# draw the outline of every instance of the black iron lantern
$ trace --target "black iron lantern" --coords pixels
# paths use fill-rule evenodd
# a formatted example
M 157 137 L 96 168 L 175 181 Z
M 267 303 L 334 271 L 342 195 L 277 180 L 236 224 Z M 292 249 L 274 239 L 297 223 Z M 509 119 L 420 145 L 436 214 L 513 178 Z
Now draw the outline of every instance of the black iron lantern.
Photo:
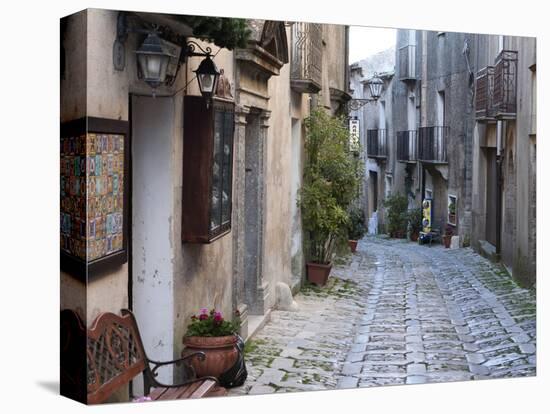
M 136 52 L 137 57 L 142 79 L 154 89 L 155 89 L 163 83 L 165 82 L 169 60 L 174 57 L 163 43 L 160 37 L 154 32 L 148 34 L 144 42 Z
M 202 95 L 206 101 L 208 105 L 212 97 L 215 93 L 220 73 L 215 64 L 208 54 L 194 72 L 196 75 L 199 84 L 199 88 Z
M 382 79 L 375 73 L 373 77 L 367 83 L 369 87 L 370 91 L 371 97 L 375 100 L 379 99 L 381 95 L 384 83 Z

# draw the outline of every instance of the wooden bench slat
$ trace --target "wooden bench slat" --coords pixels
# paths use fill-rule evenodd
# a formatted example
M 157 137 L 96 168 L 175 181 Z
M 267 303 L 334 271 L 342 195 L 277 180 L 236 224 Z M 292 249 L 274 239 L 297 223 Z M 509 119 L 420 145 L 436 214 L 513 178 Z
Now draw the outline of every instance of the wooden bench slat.
M 183 398 L 188 398 L 184 395 L 190 394 L 199 387 L 200 387 L 201 383 L 199 380 L 198 382 L 194 383 L 184 386 L 176 388 L 168 388 L 166 392 L 162 394 L 158 400 L 173 400 Z
M 149 395 L 149 397 L 153 400 L 157 400 L 161 398 L 164 393 L 169 389 L 167 388 L 154 388 Z
M 193 392 L 188 398 L 192 399 L 196 398 L 200 398 L 208 394 L 216 385 L 215 381 L 211 380 L 205 380 L 196 391 Z
M 227 389 L 221 386 L 217 385 L 215 385 L 212 390 L 211 390 L 204 396 L 207 397 L 225 396 L 228 394 Z

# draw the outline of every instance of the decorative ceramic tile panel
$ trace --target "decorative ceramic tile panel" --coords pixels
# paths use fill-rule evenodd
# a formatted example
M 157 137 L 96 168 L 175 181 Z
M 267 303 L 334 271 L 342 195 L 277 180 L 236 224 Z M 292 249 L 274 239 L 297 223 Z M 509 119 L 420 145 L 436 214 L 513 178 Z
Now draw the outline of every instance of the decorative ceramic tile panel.
M 71 137 L 61 137 L 61 175 L 60 191 L 61 199 L 60 234 L 61 250 L 66 252 L 83 260 L 86 260 L 86 135 Z
M 87 180 L 88 202 L 87 216 L 88 220 L 87 245 L 88 261 L 92 261 L 123 249 L 123 208 L 124 154 L 124 136 L 116 134 L 101 134 L 87 133 L 87 157 L 88 173 Z
M 124 160 L 124 136 L 117 134 L 101 134 L 90 133 L 76 137 L 66 137 L 61 139 L 61 249 L 66 252 L 83 260 L 92 261 L 122 250 L 123 246 L 123 216 Z

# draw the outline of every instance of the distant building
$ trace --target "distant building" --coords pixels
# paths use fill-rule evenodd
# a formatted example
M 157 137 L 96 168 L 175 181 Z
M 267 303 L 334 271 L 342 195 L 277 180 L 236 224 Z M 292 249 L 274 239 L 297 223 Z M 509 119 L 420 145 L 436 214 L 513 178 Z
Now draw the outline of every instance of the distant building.
M 384 218 L 383 200 L 390 194 L 397 192 L 408 196 L 409 208 L 421 206 L 422 199 L 430 198 L 433 204 L 433 227 L 444 231 L 447 227 L 460 237 L 460 246 L 470 246 L 494 260 L 501 260 L 518 281 L 530 286 L 535 280 L 536 236 L 536 51 L 534 38 L 409 30 L 397 30 L 394 70 L 381 71 L 392 61 L 375 56 L 350 65 L 352 90 L 356 99 L 368 97 L 368 90 L 361 86 L 372 74 L 367 74 L 365 67 L 381 72 L 385 83 L 384 91 L 378 102 L 367 104 L 350 115 L 361 119 L 362 142 L 365 147 L 366 161 L 364 204 L 367 218 L 377 217 L 379 228 L 383 232 Z

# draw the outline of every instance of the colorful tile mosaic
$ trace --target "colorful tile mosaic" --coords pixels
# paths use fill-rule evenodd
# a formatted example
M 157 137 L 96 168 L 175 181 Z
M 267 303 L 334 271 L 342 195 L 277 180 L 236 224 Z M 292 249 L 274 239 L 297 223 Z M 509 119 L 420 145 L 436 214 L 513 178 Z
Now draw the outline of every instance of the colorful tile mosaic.
M 61 237 L 61 250 L 79 258 L 85 260 L 86 258 L 86 165 L 86 135 L 82 135 L 75 137 L 61 137 L 61 181 L 60 185 L 61 205 L 60 229 Z
M 101 134 L 89 133 L 85 136 L 62 138 L 61 159 L 61 249 L 71 254 L 90 262 L 123 249 L 123 216 L 124 160 L 124 136 L 116 134 Z

